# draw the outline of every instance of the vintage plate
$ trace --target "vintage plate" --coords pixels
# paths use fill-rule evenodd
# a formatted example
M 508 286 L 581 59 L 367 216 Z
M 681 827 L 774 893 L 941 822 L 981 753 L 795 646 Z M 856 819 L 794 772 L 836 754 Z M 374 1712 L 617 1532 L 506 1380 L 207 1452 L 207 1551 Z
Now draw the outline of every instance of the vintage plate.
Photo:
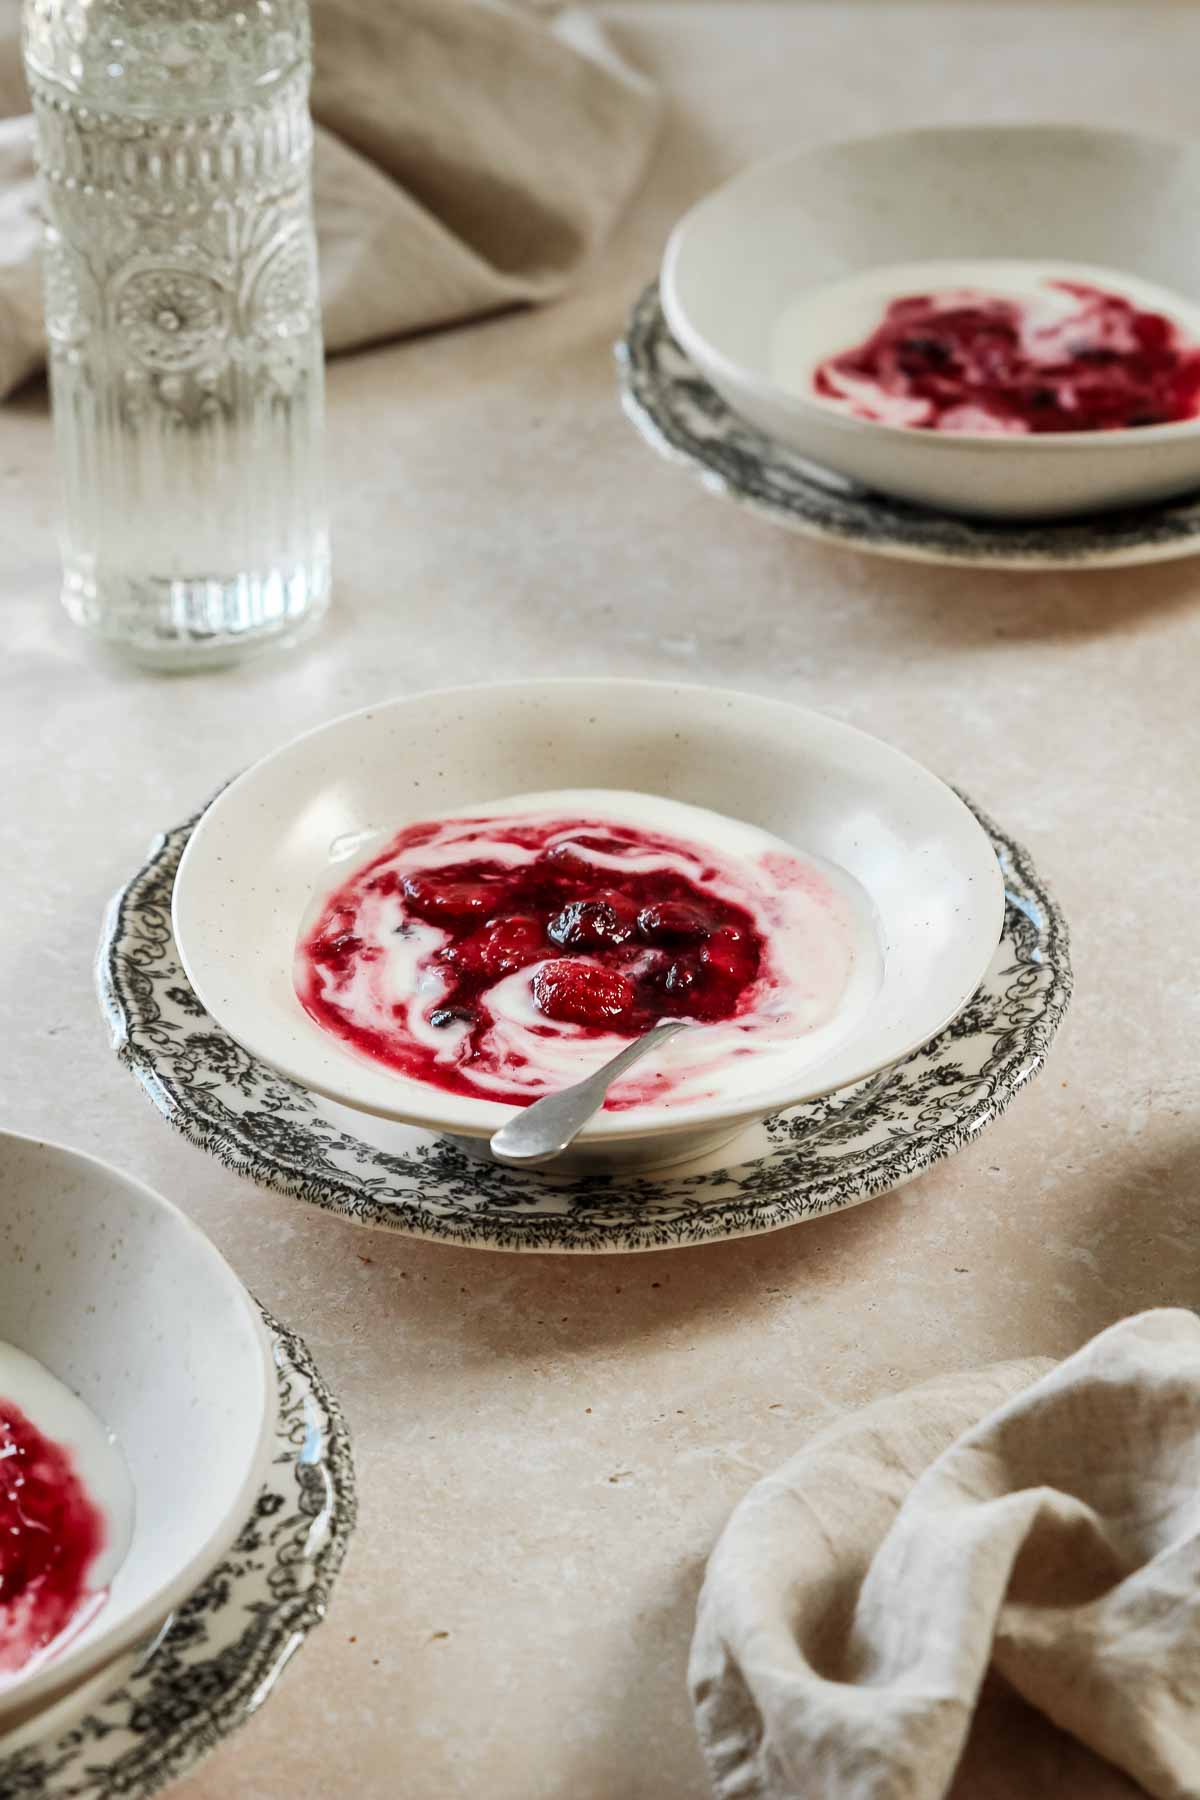
M 650 284 L 636 304 L 625 335 L 615 347 L 623 406 L 640 433 L 660 454 L 691 469 L 709 489 L 791 529 L 843 547 L 910 561 L 1011 569 L 1092 569 L 1170 560 L 1200 552 L 1200 497 L 1056 522 L 1028 523 L 973 519 L 919 507 L 872 492 L 804 459 L 735 414 L 702 376 L 671 335 L 661 308 L 657 283 Z
M 741 1160 L 730 1162 L 730 1151 L 656 1176 L 600 1175 L 566 1179 L 486 1165 L 431 1134 L 409 1132 L 402 1150 L 379 1149 L 322 1112 L 326 1104 L 249 1055 L 209 1019 L 183 974 L 171 930 L 171 896 L 177 868 L 196 819 L 162 835 L 144 866 L 113 900 L 100 944 L 97 973 L 101 1001 L 119 1056 L 163 1115 L 192 1141 L 241 1174 L 361 1224 L 468 1245 L 511 1250 L 593 1252 L 652 1249 L 718 1241 L 775 1229 L 858 1203 L 901 1184 L 969 1141 L 992 1122 L 1040 1067 L 1068 1003 L 1071 981 L 1066 924 L 1027 856 L 977 812 L 1000 858 L 1006 892 L 1005 931 L 979 990 L 950 1027 L 890 1072 L 769 1119 L 736 1141 Z
M 323 1382 L 303 1341 L 263 1313 L 273 1345 L 279 1400 L 274 1457 L 258 1499 L 231 1550 L 175 1612 L 136 1671 L 94 1704 L 69 1728 L 27 1743 L 13 1755 L 0 1751 L 0 1795 L 30 1800 L 141 1800 L 184 1774 L 258 1709 L 309 1632 L 321 1622 L 355 1522 L 355 1487 L 349 1435 L 336 1400 Z

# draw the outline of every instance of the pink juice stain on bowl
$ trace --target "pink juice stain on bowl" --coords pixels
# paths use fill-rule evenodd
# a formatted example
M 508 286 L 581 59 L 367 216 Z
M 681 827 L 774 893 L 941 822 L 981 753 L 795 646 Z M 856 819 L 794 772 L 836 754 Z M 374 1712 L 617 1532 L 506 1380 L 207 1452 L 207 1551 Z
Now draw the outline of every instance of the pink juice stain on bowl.
M 108 1541 L 105 1516 L 85 1486 L 68 1449 L 43 1434 L 14 1402 L 0 1398 L 0 1681 L 12 1677 L 67 1633 L 80 1630 L 103 1602 L 107 1590 L 92 1587 L 89 1572 Z
M 711 1028 L 707 1045 L 688 1033 L 684 1054 L 653 1076 L 632 1076 L 609 1095 L 609 1109 L 711 1096 L 717 1071 L 764 1033 L 778 1046 L 828 1019 L 838 1004 L 854 960 L 853 923 L 845 898 L 814 863 L 746 826 L 680 808 L 755 839 L 753 859 L 628 820 L 558 812 L 465 816 L 411 825 L 318 905 L 297 944 L 294 985 L 313 1020 L 363 1056 L 449 1093 L 521 1105 L 581 1077 L 661 1018 L 685 1017 Z
M 880 324 L 863 343 L 822 360 L 813 374 L 813 388 L 820 397 L 848 404 L 854 416 L 926 431 L 1035 434 L 1126 429 L 1184 421 L 1200 414 L 1200 345 L 1162 312 L 1144 309 L 1125 297 L 1083 282 L 1051 279 L 1044 288 L 1072 298 L 1074 305 L 1049 317 L 1044 304 L 970 289 L 904 296 L 891 301 Z

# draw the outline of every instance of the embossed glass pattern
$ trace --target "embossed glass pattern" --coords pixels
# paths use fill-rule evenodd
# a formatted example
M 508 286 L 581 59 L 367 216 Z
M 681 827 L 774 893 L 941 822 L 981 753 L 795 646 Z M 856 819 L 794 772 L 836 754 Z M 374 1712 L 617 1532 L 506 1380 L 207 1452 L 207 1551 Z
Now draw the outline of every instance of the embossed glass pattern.
M 51 385 L 63 489 L 64 601 L 72 618 L 148 661 L 167 666 L 227 658 L 266 639 L 294 636 L 323 612 L 328 596 L 328 544 L 321 487 L 323 363 L 311 196 L 310 39 L 305 0 L 25 0 L 25 60 L 36 116 L 46 218 L 44 280 Z

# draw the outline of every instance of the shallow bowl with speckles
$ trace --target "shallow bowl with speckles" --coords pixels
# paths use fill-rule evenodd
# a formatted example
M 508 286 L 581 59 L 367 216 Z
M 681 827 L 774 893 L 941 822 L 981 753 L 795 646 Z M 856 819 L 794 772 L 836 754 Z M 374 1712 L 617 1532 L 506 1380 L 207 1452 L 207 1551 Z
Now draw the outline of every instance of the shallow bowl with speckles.
M 444 690 L 391 701 L 335 721 L 271 754 L 224 790 L 201 819 L 183 857 L 173 891 L 173 928 L 187 976 L 204 1007 L 242 1047 L 306 1088 L 355 1111 L 483 1145 L 511 1109 L 494 1101 L 448 1092 L 361 1056 L 310 1019 L 293 989 L 296 935 L 314 896 L 332 889 L 341 847 L 409 823 L 523 793 L 585 788 L 638 790 L 745 820 L 851 876 L 873 907 L 882 958 L 881 984 L 867 1008 L 846 1018 L 845 1029 L 798 1045 L 757 1089 L 711 1095 L 682 1105 L 648 1103 L 596 1115 L 577 1142 L 588 1166 L 668 1165 L 705 1152 L 759 1118 L 844 1087 L 895 1063 L 946 1025 L 974 993 L 996 948 L 1003 922 L 1002 883 L 994 849 L 973 814 L 945 784 L 898 751 L 826 716 L 762 697 L 709 688 L 613 679 L 571 679 Z
M 1133 133 L 1073 126 L 986 125 L 907 130 L 786 153 L 754 165 L 696 204 L 678 224 L 666 249 L 661 278 L 662 305 L 672 334 L 703 376 L 735 412 L 779 444 L 874 492 L 947 512 L 1001 519 L 1048 519 L 1155 503 L 1200 488 L 1200 417 L 1133 428 L 1015 435 L 917 430 L 837 411 L 779 374 L 778 333 L 795 303 L 898 265 L 1010 262 L 1052 269 L 1072 264 L 1162 289 L 1177 299 L 1176 320 L 1190 329 L 1200 303 L 1200 241 L 1180 224 L 1200 208 L 1200 146 Z M 839 341 L 835 305 L 824 355 L 858 341 L 861 329 Z
M 133 1527 L 128 1550 L 111 1580 L 107 1598 L 83 1629 L 0 1688 L 0 1745 L 11 1730 L 60 1701 L 150 1635 L 222 1557 L 244 1524 L 268 1466 L 278 1405 L 270 1345 L 258 1309 L 213 1245 L 175 1206 L 108 1164 L 58 1145 L 2 1131 L 0 1138 L 0 1338 L 38 1361 L 80 1398 L 116 1441 L 133 1483 Z

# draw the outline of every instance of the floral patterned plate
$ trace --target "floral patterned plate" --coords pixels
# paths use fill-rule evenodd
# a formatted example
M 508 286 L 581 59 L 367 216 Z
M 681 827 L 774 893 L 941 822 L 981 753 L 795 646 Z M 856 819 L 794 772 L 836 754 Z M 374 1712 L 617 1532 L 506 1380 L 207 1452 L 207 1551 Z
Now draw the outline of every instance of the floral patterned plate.
M 12 1800 L 143 1800 L 186 1772 L 258 1709 L 309 1632 L 321 1622 L 355 1522 L 355 1489 L 349 1435 L 336 1400 L 325 1386 L 303 1342 L 263 1312 L 274 1346 L 279 1394 L 276 1456 L 251 1516 L 227 1556 L 168 1621 L 133 1674 L 68 1730 L 0 1757 L 0 1797 Z
M 708 489 L 801 533 L 860 551 L 924 562 L 1032 570 L 1100 568 L 1168 560 L 1200 552 L 1200 496 L 1074 519 L 1027 523 L 966 518 L 893 500 L 809 462 L 741 419 L 703 378 L 668 330 L 654 282 L 645 290 L 634 309 L 624 338 L 615 347 L 624 409 L 643 437 L 662 455 L 691 469 Z
M 250 1056 L 209 1018 L 184 976 L 171 932 L 171 896 L 176 870 L 196 820 L 167 832 L 109 910 L 97 960 L 100 997 L 119 1056 L 166 1119 L 229 1168 L 358 1223 L 456 1243 L 511 1250 L 593 1252 L 645 1250 L 722 1240 L 778 1228 L 852 1205 L 898 1186 L 977 1136 L 1039 1069 L 1069 1000 L 1071 981 L 1066 924 L 1026 854 L 977 813 L 993 842 L 1004 873 L 1007 897 L 1004 933 L 981 987 L 954 1024 L 900 1065 L 861 1084 L 768 1119 L 706 1160 L 647 1175 L 600 1174 L 568 1179 L 481 1162 L 443 1138 L 394 1126 L 395 1147 L 379 1148 L 359 1132 L 378 1136 L 378 1125 L 319 1099 Z

